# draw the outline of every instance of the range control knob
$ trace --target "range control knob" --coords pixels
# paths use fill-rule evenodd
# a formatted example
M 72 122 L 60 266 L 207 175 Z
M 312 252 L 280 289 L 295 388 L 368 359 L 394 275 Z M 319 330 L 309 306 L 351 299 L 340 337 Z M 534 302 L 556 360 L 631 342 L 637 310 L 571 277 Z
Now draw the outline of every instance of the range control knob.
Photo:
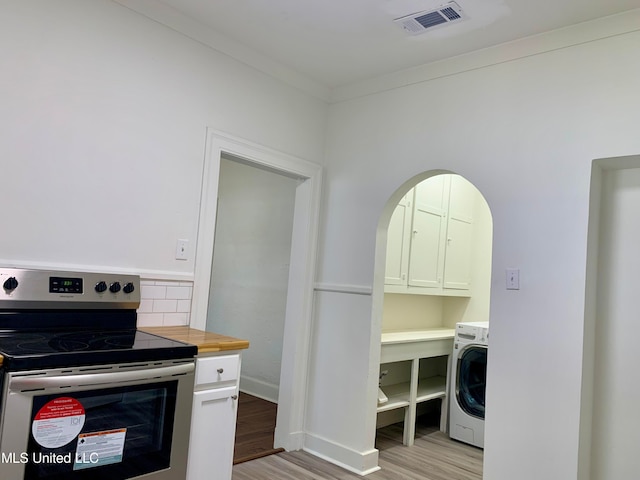
M 135 287 L 133 283 L 129 282 L 125 284 L 123 288 L 123 292 L 127 294 L 132 293 L 135 289 Z
M 120 291 L 121 290 L 121 286 L 119 282 L 113 282 L 109 287 L 109 291 L 113 293 L 116 293 Z
M 19 284 L 16 278 L 14 277 L 10 277 L 4 282 L 3 287 L 4 289 L 9 291 L 13 290 L 17 288 Z
M 105 281 L 99 281 L 95 286 L 95 291 L 99 293 L 105 292 L 107 289 L 107 285 Z

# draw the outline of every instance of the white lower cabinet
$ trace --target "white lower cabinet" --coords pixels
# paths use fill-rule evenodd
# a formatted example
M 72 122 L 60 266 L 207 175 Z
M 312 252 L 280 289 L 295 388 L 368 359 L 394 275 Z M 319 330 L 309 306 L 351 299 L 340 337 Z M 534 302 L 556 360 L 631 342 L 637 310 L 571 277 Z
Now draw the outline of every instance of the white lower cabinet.
M 223 354 L 225 355 L 199 357 L 196 362 L 196 380 L 193 403 L 187 476 L 187 480 L 232 480 L 232 471 L 238 400 L 238 389 L 240 366 L 240 354 Z

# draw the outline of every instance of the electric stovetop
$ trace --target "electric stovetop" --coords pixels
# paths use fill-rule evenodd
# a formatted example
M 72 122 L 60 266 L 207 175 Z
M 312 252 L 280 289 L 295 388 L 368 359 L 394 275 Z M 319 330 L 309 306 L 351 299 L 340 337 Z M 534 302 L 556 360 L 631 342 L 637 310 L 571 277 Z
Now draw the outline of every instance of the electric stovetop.
M 112 330 L 90 329 L 81 331 L 67 330 L 59 330 L 0 331 L 0 353 L 4 358 L 1 367 L 10 371 L 116 363 L 144 362 L 184 358 L 190 358 L 196 355 L 197 347 L 134 329 L 122 330 Z

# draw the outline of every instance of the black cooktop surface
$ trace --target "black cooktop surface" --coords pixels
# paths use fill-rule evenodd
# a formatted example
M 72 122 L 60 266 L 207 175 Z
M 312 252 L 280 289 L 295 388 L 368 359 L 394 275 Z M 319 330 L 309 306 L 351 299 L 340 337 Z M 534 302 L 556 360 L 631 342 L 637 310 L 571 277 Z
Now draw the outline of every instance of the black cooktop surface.
M 46 330 L 0 331 L 0 353 L 3 357 L 2 367 L 9 371 L 115 363 L 121 363 L 188 358 L 196 355 L 197 347 L 134 329 L 113 330 L 113 329 L 98 329 L 68 330 Z

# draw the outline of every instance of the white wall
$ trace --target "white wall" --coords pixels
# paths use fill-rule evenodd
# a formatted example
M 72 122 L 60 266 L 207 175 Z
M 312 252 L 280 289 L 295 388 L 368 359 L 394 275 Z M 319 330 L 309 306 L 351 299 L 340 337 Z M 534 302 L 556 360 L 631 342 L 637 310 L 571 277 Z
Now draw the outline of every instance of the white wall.
M 383 208 L 393 193 L 410 177 L 436 167 L 462 174 L 479 188 L 489 203 L 494 219 L 494 241 L 485 473 L 487 480 L 571 479 L 576 477 L 589 179 L 591 159 L 640 153 L 640 112 L 637 16 L 629 15 L 632 33 L 609 35 L 586 25 L 575 46 L 464 71 L 465 59 L 456 59 L 457 71 L 426 82 L 416 81 L 331 106 L 326 146 L 327 169 L 318 281 L 325 285 L 347 286 L 346 291 L 319 291 L 316 295 L 307 414 L 307 447 L 328 453 L 355 469 L 365 456 L 375 457 L 372 441 L 375 421 L 376 353 L 370 348 L 380 331 L 380 321 L 372 322 L 375 296 L 360 294 L 381 287 L 373 274 L 376 231 Z M 205 133 L 208 126 L 320 164 L 325 149 L 325 104 L 108 0 L 23 0 L 0 2 L 0 189 L 4 201 L 0 214 L 0 265 L 62 265 L 136 271 L 150 278 L 191 279 L 195 262 L 174 260 L 176 238 L 190 238 L 195 244 Z M 521 268 L 521 291 L 504 291 L 504 268 Z M 544 46 L 547 36 L 533 39 Z
M 382 332 L 389 332 L 403 330 L 420 330 L 428 328 L 436 328 L 443 327 L 443 297 L 428 295 L 416 295 L 385 293 L 384 298 L 382 325 Z
M 592 454 L 592 480 L 602 480 L 624 478 L 634 478 L 640 468 L 640 459 L 637 454 L 637 446 L 640 441 L 640 415 L 638 409 L 640 390 L 637 380 L 637 338 L 634 334 L 637 322 L 637 310 L 638 272 L 640 268 L 640 254 L 638 250 L 640 235 L 640 168 L 604 171 L 602 177 L 602 200 L 600 214 L 600 234 L 595 337 L 595 357 L 594 394 Z
M 203 165 L 206 126 L 318 163 L 322 161 L 326 104 L 109 0 L 28 0 L 0 2 L 0 190 L 6 202 L 0 212 L 3 233 L 0 237 L 0 265 L 44 266 L 131 271 L 152 278 L 192 279 Z M 175 260 L 176 239 L 190 239 L 191 255 L 187 261 Z
M 218 207 L 206 330 L 249 340 L 251 347 L 242 354 L 241 390 L 277 402 L 280 378 L 284 327 L 295 194 L 297 180 L 272 172 L 222 158 L 220 166 L 220 177 L 218 193 Z
M 358 470 L 372 456 L 373 443 L 355 432 L 366 432 L 372 439 L 377 371 L 370 366 L 380 355 L 372 345 L 381 328 L 371 317 L 383 270 L 374 278 L 375 234 L 381 214 L 390 197 L 407 180 L 420 172 L 442 168 L 461 174 L 482 192 L 491 210 L 494 224 L 491 303 L 491 344 L 488 375 L 485 474 L 487 480 L 571 479 L 577 477 L 585 284 L 585 271 L 590 172 L 592 159 L 640 152 L 640 97 L 636 89 L 640 81 L 640 32 L 635 31 L 519 59 L 365 96 L 333 105 L 330 110 L 325 194 L 318 281 L 325 285 L 348 285 L 374 289 L 373 297 L 346 292 L 317 292 L 310 394 L 312 401 L 306 424 L 311 445 L 322 452 L 337 452 L 343 462 Z M 504 272 L 509 266 L 521 269 L 521 290 L 505 291 Z

